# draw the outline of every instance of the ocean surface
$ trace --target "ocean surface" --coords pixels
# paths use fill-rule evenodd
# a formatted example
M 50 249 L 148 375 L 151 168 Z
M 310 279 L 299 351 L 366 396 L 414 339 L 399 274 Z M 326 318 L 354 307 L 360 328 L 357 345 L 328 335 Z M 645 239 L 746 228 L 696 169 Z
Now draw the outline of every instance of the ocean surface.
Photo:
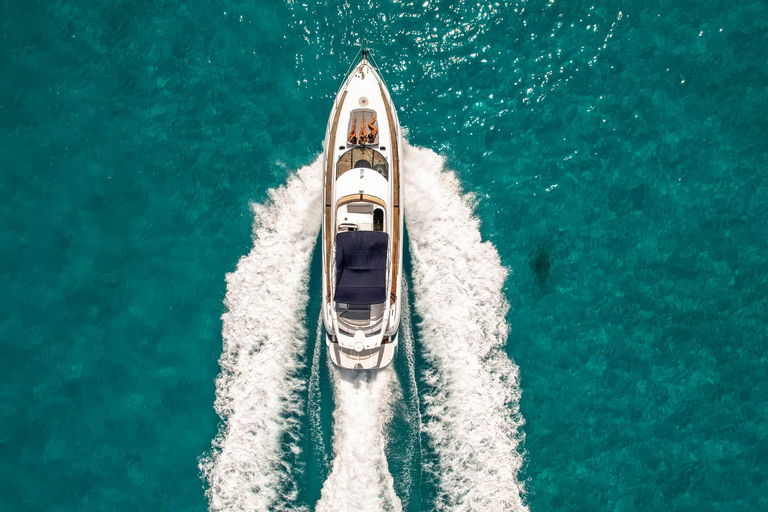
M 328 2 L 74 1 L 0 2 L 0 511 L 227 510 L 737 511 L 768 510 L 768 16 L 765 1 L 712 1 Z M 362 42 L 371 46 L 406 131 L 406 309 L 398 354 L 392 368 L 366 376 L 337 372 L 328 365 L 320 316 L 319 201 L 322 142 L 333 98 Z

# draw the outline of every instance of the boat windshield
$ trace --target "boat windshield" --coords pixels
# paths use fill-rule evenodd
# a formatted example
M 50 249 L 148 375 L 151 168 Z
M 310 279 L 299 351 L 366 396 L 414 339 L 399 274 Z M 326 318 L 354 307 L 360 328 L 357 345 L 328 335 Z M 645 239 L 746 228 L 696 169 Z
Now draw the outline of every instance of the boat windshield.
M 366 147 L 357 147 L 347 151 L 338 158 L 337 165 L 337 179 L 347 171 L 358 168 L 367 168 L 375 170 L 386 179 L 388 179 L 388 165 L 384 156 L 378 151 L 374 149 Z

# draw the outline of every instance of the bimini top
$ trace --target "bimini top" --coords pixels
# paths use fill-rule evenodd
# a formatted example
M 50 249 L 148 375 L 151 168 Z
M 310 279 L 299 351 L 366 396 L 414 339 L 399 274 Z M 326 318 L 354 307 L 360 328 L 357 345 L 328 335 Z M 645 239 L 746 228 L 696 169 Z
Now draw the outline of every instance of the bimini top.
M 338 233 L 336 237 L 336 287 L 334 301 L 340 303 L 359 305 L 369 305 L 382 303 L 386 301 L 386 276 L 387 266 L 388 234 L 384 232 L 368 231 L 351 231 Z

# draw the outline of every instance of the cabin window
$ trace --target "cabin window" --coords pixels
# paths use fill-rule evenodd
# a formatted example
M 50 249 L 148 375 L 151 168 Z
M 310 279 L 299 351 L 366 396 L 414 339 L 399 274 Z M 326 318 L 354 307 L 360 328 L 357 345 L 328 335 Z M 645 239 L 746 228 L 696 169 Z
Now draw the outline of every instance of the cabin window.
M 353 169 L 365 168 L 374 170 L 388 180 L 388 163 L 384 156 L 376 150 L 369 148 L 359 147 L 361 148 L 354 148 L 344 153 L 337 161 L 337 171 L 336 175 L 337 179 L 346 172 Z

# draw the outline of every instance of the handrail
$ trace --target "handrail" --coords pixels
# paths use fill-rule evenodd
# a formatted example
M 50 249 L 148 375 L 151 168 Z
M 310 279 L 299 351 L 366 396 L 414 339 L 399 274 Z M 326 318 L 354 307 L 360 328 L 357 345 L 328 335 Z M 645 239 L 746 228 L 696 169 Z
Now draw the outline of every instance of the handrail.
M 358 58 L 364 51 L 366 60 L 370 59 L 369 63 L 373 69 L 377 72 L 379 78 L 388 90 L 388 87 L 381 74 L 380 68 L 371 50 L 365 44 L 368 40 L 364 40 L 364 43 L 360 48 L 352 59 L 350 64 L 339 87 L 339 93 L 344 84 L 350 77 L 350 72 L 358 64 L 359 58 Z

